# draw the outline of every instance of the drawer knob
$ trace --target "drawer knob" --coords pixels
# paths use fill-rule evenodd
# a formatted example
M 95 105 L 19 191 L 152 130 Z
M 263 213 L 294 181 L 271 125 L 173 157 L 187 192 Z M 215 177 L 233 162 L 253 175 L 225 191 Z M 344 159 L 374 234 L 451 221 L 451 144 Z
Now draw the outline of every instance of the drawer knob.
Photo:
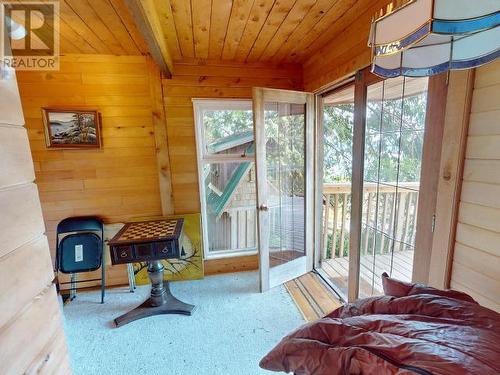
M 163 247 L 162 253 L 168 253 L 168 249 L 166 246 L 164 249 Z
M 123 258 L 127 257 L 127 252 L 126 251 L 122 251 L 120 254 L 121 257 Z

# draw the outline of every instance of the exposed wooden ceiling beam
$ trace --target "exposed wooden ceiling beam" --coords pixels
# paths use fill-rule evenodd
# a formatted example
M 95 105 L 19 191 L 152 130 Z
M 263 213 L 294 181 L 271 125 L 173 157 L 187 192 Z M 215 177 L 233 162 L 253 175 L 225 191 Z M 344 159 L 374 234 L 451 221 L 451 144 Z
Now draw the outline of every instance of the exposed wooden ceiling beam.
M 173 69 L 173 62 L 166 44 L 160 23 L 153 0 L 124 0 L 139 30 L 142 34 L 149 48 L 151 55 L 160 68 L 165 77 L 171 78 Z

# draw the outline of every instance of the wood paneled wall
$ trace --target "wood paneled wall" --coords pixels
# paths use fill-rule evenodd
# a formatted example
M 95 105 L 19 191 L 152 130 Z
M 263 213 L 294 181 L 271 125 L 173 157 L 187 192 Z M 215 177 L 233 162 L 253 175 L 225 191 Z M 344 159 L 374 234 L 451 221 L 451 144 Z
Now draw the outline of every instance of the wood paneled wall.
M 460 200 L 465 150 L 468 132 L 469 119 L 474 80 L 474 70 L 452 71 L 447 76 L 448 87 L 444 105 L 445 109 L 443 136 L 437 191 L 433 239 L 432 240 L 432 248 L 429 266 L 428 281 L 430 285 L 439 288 L 449 288 L 449 279 L 452 261 L 456 230 L 456 223 L 458 215 L 458 204 Z
M 450 287 L 468 292 L 484 306 L 500 311 L 500 170 L 500 129 L 499 125 L 500 111 L 500 61 L 476 69 L 475 80 L 469 126 L 459 210 L 452 265 Z
M 52 281 L 54 277 L 37 188 L 33 181 L 35 177 L 26 130 L 14 72 L 10 72 L 9 77 L 0 80 L 0 226 L 0 373 L 5 374 L 67 374 L 71 372 L 59 305 Z
M 286 65 L 279 67 L 271 67 L 267 64 L 210 63 L 194 61 L 174 65 L 174 78 L 163 80 L 163 88 L 167 125 L 170 155 L 173 198 L 176 213 L 200 212 L 200 208 L 194 123 L 192 98 L 241 98 L 252 99 L 252 87 L 266 87 L 302 90 L 302 72 L 300 67 Z
M 61 70 L 56 72 L 19 72 L 18 79 L 24 113 L 27 127 L 48 237 L 53 257 L 55 249 L 55 234 L 57 223 L 65 217 L 85 215 L 98 215 L 107 223 L 123 222 L 133 218 L 155 216 L 172 212 L 170 192 L 170 171 L 161 88 L 161 78 L 157 67 L 144 56 L 66 55 L 61 57 Z M 42 107 L 57 108 L 96 109 L 101 113 L 102 149 L 72 150 L 46 149 L 41 111 Z M 122 284 L 128 282 L 124 266 L 107 267 L 107 285 Z M 94 274 L 79 275 L 79 280 L 98 277 Z
M 375 14 L 393 1 L 389 0 L 377 0 L 371 2 L 370 6 L 361 1 L 354 1 L 348 13 L 356 15 L 356 17 L 349 17 L 345 15 L 337 20 L 335 24 L 325 33 L 335 36 L 315 53 L 306 60 L 303 66 L 304 74 L 304 85 L 306 91 L 314 92 L 345 78 L 353 74 L 357 71 L 369 65 L 371 61 L 371 52 L 368 43 L 371 21 Z
M 148 64 L 145 57 L 138 56 L 69 55 L 61 57 L 61 70 L 57 72 L 20 72 L 18 76 L 19 87 L 35 166 L 36 179 L 40 192 L 40 196 L 50 244 L 54 249 L 56 224 L 63 218 L 80 215 L 99 215 L 108 223 L 121 222 L 135 217 L 161 215 L 162 211 L 160 198 L 153 116 L 153 103 Z M 45 142 L 41 107 L 58 108 L 87 108 L 96 109 L 102 114 L 102 149 L 74 150 L 47 149 Z
M 21 72 L 18 78 L 39 189 L 50 245 L 54 252 L 56 225 L 62 218 L 79 215 L 99 215 L 108 223 L 122 222 L 132 218 L 161 215 L 162 209 L 158 175 L 163 179 L 162 193 L 167 195 L 167 213 L 173 211 L 174 203 L 176 213 L 200 212 L 192 98 L 251 98 L 251 87 L 258 86 L 302 90 L 302 70 L 296 65 L 270 67 L 266 64 L 213 63 L 194 60 L 176 65 L 174 78 L 160 82 L 157 71 L 146 58 L 138 56 L 68 55 L 61 58 L 61 72 Z M 99 150 L 50 150 L 45 147 L 41 107 L 94 108 L 102 113 L 103 148 Z M 107 286 L 127 283 L 124 267 L 107 267 Z M 167 134 L 162 134 L 163 115 L 167 120 Z M 79 279 L 100 277 L 95 273 L 80 276 Z

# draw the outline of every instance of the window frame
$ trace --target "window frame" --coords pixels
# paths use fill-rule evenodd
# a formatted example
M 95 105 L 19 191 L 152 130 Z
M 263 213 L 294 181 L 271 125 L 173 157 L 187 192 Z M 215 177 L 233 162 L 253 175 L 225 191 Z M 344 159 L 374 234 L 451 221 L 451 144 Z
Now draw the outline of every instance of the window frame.
M 254 255 L 258 253 L 258 249 L 229 250 L 224 250 L 210 251 L 206 206 L 206 192 L 203 175 L 204 167 L 206 165 L 217 163 L 236 163 L 251 162 L 255 165 L 255 155 L 251 156 L 234 154 L 228 154 L 220 155 L 207 153 L 205 131 L 203 120 L 203 112 L 209 110 L 241 110 L 245 111 L 249 110 L 253 112 L 252 99 L 214 99 L 192 98 L 194 117 L 197 161 L 198 173 L 198 179 L 200 199 L 201 220 L 203 241 L 202 242 L 204 259 L 217 259 L 247 255 Z M 253 124 L 251 129 L 255 132 Z

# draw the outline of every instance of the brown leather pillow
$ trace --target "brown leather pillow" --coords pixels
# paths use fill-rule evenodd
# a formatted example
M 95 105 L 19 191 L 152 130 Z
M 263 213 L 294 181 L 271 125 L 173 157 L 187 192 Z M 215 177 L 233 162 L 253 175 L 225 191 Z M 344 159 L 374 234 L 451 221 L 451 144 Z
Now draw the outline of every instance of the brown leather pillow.
M 404 282 L 390 277 L 385 271 L 382 275 L 382 283 L 385 296 L 401 297 L 419 294 L 427 294 L 445 297 L 478 304 L 472 297 L 465 293 L 453 290 L 442 290 L 421 284 Z

